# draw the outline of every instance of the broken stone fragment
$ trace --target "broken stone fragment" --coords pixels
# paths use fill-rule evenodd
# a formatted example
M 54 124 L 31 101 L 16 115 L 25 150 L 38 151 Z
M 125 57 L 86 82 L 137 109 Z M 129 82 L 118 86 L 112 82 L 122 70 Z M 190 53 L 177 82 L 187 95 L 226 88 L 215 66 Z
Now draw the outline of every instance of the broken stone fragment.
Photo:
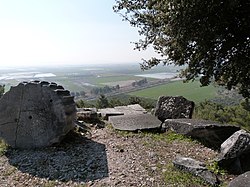
M 194 102 L 192 101 L 190 101 L 185 98 L 181 96 L 176 97 L 170 96 L 160 96 L 157 102 L 155 110 L 155 116 L 157 116 L 159 120 L 160 120 L 163 122 L 167 119 L 171 119 L 188 118 L 192 118 L 192 115 L 194 107 Z
M 205 166 L 205 164 L 199 161 L 195 160 L 191 158 L 177 156 L 173 162 L 174 166 L 179 169 L 190 173 L 195 176 L 197 176 L 201 178 L 206 182 L 210 184 L 215 186 L 219 184 L 220 183 L 216 175 L 212 172 L 208 170 Z
M 142 107 L 138 104 L 134 104 L 132 105 L 122 106 L 118 106 L 113 108 L 109 108 L 99 109 L 98 112 L 100 112 L 102 117 L 106 120 L 108 120 L 110 116 L 114 116 L 127 115 L 133 115 L 144 114 L 148 112 Z
M 64 90 L 62 86 L 52 83 L 46 82 L 35 81 L 31 82 L 25 82 L 21 83 L 17 86 L 11 88 L 0 100 L 0 135 L 12 148 L 28 148 L 26 149 L 45 147 L 59 142 L 68 132 L 74 128 L 74 123 L 76 116 L 76 109 L 74 99 L 70 96 L 68 91 Z
M 109 120 L 114 128 L 118 130 L 131 131 L 156 129 L 160 129 L 161 125 L 161 121 L 160 121 L 154 116 L 150 114 L 139 114 L 135 115 L 136 114 L 132 115 L 114 116 L 109 117 Z
M 249 133 L 244 130 L 240 130 L 236 132 L 225 141 L 221 146 L 220 153 L 216 159 L 216 160 L 220 166 L 228 170 L 232 173 L 236 174 L 240 174 L 244 172 L 245 171 L 249 171 L 250 169 L 250 163 L 249 159 L 250 155 L 250 133 Z
M 235 132 L 239 130 L 240 130 L 240 128 L 235 126 L 229 125 L 224 125 L 211 121 L 204 120 L 190 119 L 166 119 L 164 123 L 163 128 L 170 129 L 176 133 L 191 137 L 200 141 L 206 146 L 211 147 L 209 148 L 219 149 L 221 144 Z
M 249 187 L 250 185 L 250 171 L 247 172 L 242 174 L 237 177 L 229 183 L 228 187 Z
M 98 116 L 96 108 L 78 108 L 77 111 L 77 120 L 83 121 L 87 121 L 96 120 L 98 119 Z

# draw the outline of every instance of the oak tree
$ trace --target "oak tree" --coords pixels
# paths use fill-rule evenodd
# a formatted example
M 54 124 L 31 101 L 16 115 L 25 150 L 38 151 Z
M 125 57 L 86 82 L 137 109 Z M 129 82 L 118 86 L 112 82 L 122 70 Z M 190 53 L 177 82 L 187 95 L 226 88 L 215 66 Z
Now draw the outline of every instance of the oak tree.
M 145 50 L 151 45 L 156 52 L 160 54 L 161 58 L 153 58 L 145 61 L 141 64 L 143 69 L 148 69 L 160 63 L 167 64 L 174 64 L 185 68 L 182 74 L 188 80 L 192 80 L 199 78 L 202 85 L 205 86 L 211 83 L 211 81 L 215 81 L 222 85 L 226 86 L 228 89 L 237 88 L 244 97 L 250 98 L 250 0 L 116 0 L 114 7 L 114 11 L 122 15 L 125 20 L 129 22 L 133 26 L 138 28 L 141 39 L 135 43 L 135 48 L 139 50 Z

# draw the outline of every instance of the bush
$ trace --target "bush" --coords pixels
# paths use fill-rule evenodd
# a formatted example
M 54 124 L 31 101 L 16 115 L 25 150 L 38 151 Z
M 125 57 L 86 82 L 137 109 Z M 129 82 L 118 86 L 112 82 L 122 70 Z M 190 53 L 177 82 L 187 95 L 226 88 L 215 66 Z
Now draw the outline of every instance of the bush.
M 246 99 L 245 101 L 242 101 L 239 105 L 231 106 L 224 106 L 220 104 L 211 102 L 212 101 L 206 101 L 202 103 L 199 103 L 195 108 L 194 118 L 216 121 L 222 123 L 224 123 L 236 125 L 248 130 L 250 130 L 250 108 L 249 103 Z

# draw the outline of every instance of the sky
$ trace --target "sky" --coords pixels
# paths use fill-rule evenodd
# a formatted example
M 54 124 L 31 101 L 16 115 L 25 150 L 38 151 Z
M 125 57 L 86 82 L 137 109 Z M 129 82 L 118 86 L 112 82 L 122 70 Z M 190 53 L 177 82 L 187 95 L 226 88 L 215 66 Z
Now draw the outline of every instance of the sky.
M 113 12 L 112 6 L 115 4 L 115 0 L 0 0 L 0 66 L 15 66 L 46 65 L 75 64 L 98 63 L 112 63 L 141 62 L 141 58 L 148 59 L 154 55 L 152 50 L 141 52 L 133 50 L 134 46 L 133 42 L 137 42 L 140 38 L 136 28 L 131 27 L 128 22 L 122 21 L 122 17 Z

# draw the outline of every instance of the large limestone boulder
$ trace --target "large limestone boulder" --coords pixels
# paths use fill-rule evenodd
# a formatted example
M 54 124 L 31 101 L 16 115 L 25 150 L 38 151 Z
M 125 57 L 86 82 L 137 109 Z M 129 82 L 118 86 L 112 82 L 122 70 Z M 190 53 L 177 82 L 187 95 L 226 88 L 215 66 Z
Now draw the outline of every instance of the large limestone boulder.
M 247 172 L 242 174 L 237 177 L 229 183 L 228 187 L 249 187 L 250 185 L 250 171 Z
M 167 119 L 171 119 L 188 118 L 192 118 L 192 115 L 194 107 L 194 102 L 192 101 L 190 101 L 185 98 L 181 96 L 177 97 L 167 96 L 160 96 L 157 102 L 155 110 L 155 116 L 157 116 L 159 120 L 160 120 L 163 122 Z
M 74 98 L 70 96 L 70 92 L 55 83 L 35 81 L 31 82 L 25 82 L 21 83 L 17 86 L 13 87 L 5 94 L 3 96 L 0 101 L 0 135 L 12 148 L 38 148 L 48 146 L 54 143 L 60 142 L 60 141 L 68 132 L 74 128 L 74 123 L 76 115 L 76 108 Z
M 229 125 L 224 125 L 220 124 L 210 121 L 203 120 L 189 119 L 166 119 L 164 123 L 163 127 L 171 130 L 179 134 L 180 134 L 191 137 L 200 141 L 205 145 L 212 148 L 217 149 L 219 149 L 222 143 L 228 138 L 235 132 L 239 130 L 240 130 L 240 128 L 235 126 Z
M 250 159 L 249 161 L 250 153 L 250 133 L 249 133 L 244 130 L 240 130 L 236 132 L 225 141 L 221 146 L 220 153 L 217 158 L 216 160 L 221 167 L 226 168 L 230 172 L 236 174 L 240 174 L 246 171 L 250 171 Z
M 195 160 L 191 158 L 186 157 L 182 157 L 178 156 L 178 158 L 177 156 L 173 162 L 174 166 L 179 169 L 190 173 L 201 178 L 206 182 L 210 184 L 215 186 L 219 184 L 219 181 L 216 175 L 210 171 L 205 167 L 205 164 L 199 161 Z

